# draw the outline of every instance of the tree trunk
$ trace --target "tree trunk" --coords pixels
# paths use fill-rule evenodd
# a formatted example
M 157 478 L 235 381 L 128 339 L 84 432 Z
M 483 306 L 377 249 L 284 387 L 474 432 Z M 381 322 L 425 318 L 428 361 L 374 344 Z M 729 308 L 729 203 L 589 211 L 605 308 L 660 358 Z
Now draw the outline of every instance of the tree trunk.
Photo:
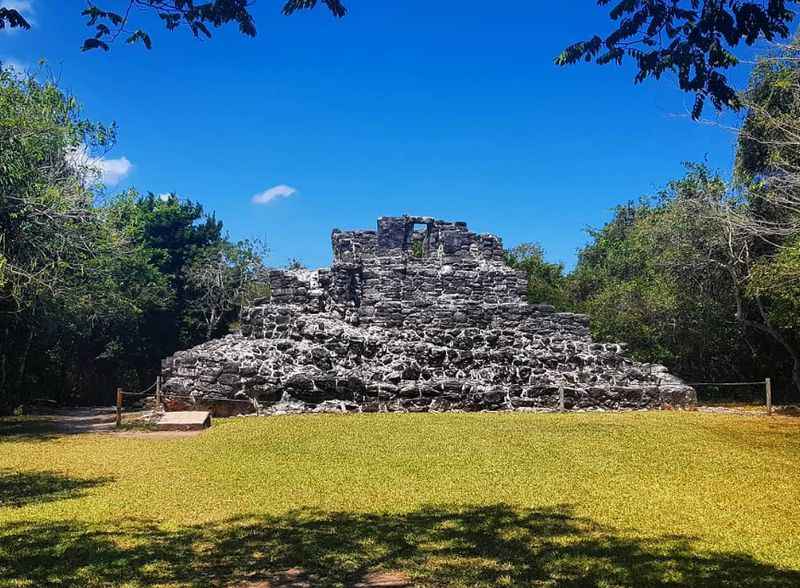
M 9 334 L 9 329 L 5 327 L 4 331 L 4 335 L 2 344 L 2 349 L 0 349 L 0 390 L 6 391 L 7 375 L 7 354 L 5 348 L 5 344 L 8 340 Z
M 0 352 L 0 415 L 2 415 L 3 409 L 6 408 L 10 409 L 10 405 L 12 404 L 10 396 L 10 392 L 7 388 L 7 355 L 4 348 Z M 5 333 L 6 340 L 8 331 L 6 328 Z M 8 402 L 8 407 L 3 405 Z
M 792 381 L 799 396 L 800 394 L 800 355 L 777 329 L 771 325 L 760 299 L 756 297 L 755 301 L 764 322 L 753 321 L 744 317 L 742 305 L 737 292 L 737 312 L 736 317 L 742 325 L 751 327 L 769 336 L 776 342 L 785 349 L 793 364 L 792 371 Z
M 215 312 L 212 310 L 209 318 L 207 324 L 206 341 L 210 341 L 216 324 Z
M 800 357 L 799 359 L 796 353 L 793 358 L 794 360 L 792 375 L 792 380 L 800 398 Z
M 22 390 L 26 371 L 27 363 L 34 336 L 34 332 L 31 328 L 28 332 L 28 336 L 21 357 L 17 377 L 17 386 L 18 390 Z

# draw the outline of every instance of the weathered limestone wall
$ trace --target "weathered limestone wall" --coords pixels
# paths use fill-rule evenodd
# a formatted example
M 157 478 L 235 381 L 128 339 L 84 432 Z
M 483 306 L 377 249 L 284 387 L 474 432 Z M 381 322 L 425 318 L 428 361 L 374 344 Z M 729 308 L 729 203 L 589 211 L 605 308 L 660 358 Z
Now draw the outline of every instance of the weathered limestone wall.
M 472 234 L 465 224 L 408 216 L 379 218 L 377 231 L 332 231 L 333 263 L 331 269 L 270 272 L 272 300 L 242 312 L 242 333 L 199 346 L 164 360 L 165 392 L 191 396 L 196 403 L 209 403 L 215 398 L 250 399 L 263 410 L 458 410 L 556 408 L 560 389 L 564 390 L 566 408 L 598 409 L 649 408 L 692 405 L 696 393 L 660 366 L 638 364 L 624 357 L 622 345 L 591 342 L 588 316 L 554 312 L 549 305 L 527 305 L 525 275 L 505 265 L 502 243 L 496 236 Z
M 424 217 L 384 217 L 378 220 L 378 232 L 334 232 L 332 236 L 334 259 L 332 271 L 335 276 L 333 295 L 337 301 L 355 306 L 359 324 L 375 324 L 383 326 L 401 326 L 413 323 L 426 324 L 452 309 L 457 323 L 472 318 L 460 316 L 458 306 L 471 305 L 471 315 L 484 326 L 490 322 L 496 304 L 523 304 L 526 287 L 525 275 L 504 265 L 502 242 L 492 235 L 477 235 L 468 231 L 465 223 L 451 223 Z M 476 307 L 488 304 L 485 316 L 477 316 Z

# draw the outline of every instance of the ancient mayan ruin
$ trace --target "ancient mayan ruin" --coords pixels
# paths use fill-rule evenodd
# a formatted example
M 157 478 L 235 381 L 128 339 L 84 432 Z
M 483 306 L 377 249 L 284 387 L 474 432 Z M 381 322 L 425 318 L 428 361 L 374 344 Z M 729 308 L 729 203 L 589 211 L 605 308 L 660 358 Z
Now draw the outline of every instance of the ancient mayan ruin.
M 333 265 L 327 269 L 270 272 L 271 297 L 242 312 L 241 332 L 175 354 L 163 362 L 164 393 L 184 398 L 183 402 L 225 413 L 236 412 L 354 411 L 545 410 L 566 409 L 645 409 L 693 406 L 696 392 L 659 365 L 637 363 L 625 357 L 622 344 L 592 342 L 588 316 L 557 312 L 549 305 L 527 303 L 525 274 L 507 266 L 501 240 L 493 235 L 471 233 L 464 222 L 448 222 L 425 217 L 380 217 L 376 230 L 332 231 Z

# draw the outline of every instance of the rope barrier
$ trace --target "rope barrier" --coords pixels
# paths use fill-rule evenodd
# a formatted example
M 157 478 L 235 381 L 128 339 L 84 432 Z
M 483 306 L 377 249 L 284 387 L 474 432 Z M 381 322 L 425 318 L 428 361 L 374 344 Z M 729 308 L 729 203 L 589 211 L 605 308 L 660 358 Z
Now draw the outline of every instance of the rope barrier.
M 145 395 L 155 388 L 157 384 L 157 381 L 141 392 L 135 394 L 138 395 Z
M 125 397 L 131 396 L 132 397 L 141 397 L 148 396 L 149 392 L 132 393 L 128 392 L 122 392 Z
M 728 386 L 751 385 L 765 385 L 765 380 L 754 382 L 724 382 L 720 383 L 716 382 L 705 382 L 689 383 L 686 385 L 693 386 Z
M 247 399 L 239 399 L 217 398 L 203 399 L 200 401 L 211 402 L 252 402 L 252 398 L 248 397 Z M 161 395 L 165 398 L 176 399 L 182 399 L 195 400 L 193 396 L 187 395 L 181 395 L 167 394 L 165 393 Z
M 116 395 L 116 426 L 120 427 L 122 423 L 122 415 L 124 408 L 124 401 L 125 397 L 129 397 L 140 398 L 149 396 L 151 391 L 158 386 L 158 378 L 152 385 L 140 392 L 136 393 L 125 392 L 122 388 L 117 388 Z
M 122 391 L 123 396 L 128 396 L 137 397 L 146 396 L 157 386 L 155 381 L 152 385 L 140 392 L 135 393 Z
M 747 385 L 749 386 L 756 385 L 765 387 L 765 401 L 767 410 L 767 414 L 771 416 L 773 414 L 772 395 L 772 382 L 771 378 L 766 378 L 762 381 L 752 382 L 701 382 L 687 384 L 691 386 L 707 386 L 722 387 L 743 386 Z
M 155 387 L 156 410 L 162 410 L 163 402 L 166 399 L 181 399 L 195 401 L 193 397 L 189 395 L 165 394 L 160 390 L 160 378 L 157 378 L 153 384 L 141 392 L 135 393 L 124 392 L 121 388 L 117 388 L 116 395 L 116 424 L 119 428 L 122 423 L 122 415 L 124 407 L 124 399 L 126 396 L 137 397 L 147 397 Z M 201 400 L 201 402 L 226 402 L 239 403 L 246 402 L 255 403 L 254 399 L 250 397 L 246 399 L 214 398 Z

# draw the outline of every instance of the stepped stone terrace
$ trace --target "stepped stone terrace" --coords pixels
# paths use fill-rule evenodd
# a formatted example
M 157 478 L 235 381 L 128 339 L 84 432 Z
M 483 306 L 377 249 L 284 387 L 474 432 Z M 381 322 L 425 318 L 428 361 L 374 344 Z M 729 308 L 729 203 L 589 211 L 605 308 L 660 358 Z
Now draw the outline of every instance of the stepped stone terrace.
M 442 411 L 592 409 L 645 409 L 691 407 L 696 401 L 695 391 L 659 365 L 638 363 L 625 356 L 623 344 L 592 342 L 588 316 L 557 312 L 548 304 L 528 304 L 526 276 L 505 264 L 503 244 L 497 236 L 471 233 L 465 223 L 410 216 L 378 218 L 377 230 L 332 231 L 333 266 L 316 270 L 272 270 L 269 275 L 272 296 L 242 311 L 241 332 L 182 351 L 163 361 L 164 392 L 179 398 L 180 408 L 209 408 L 218 414 L 258 411 L 264 413 L 318 411 Z

